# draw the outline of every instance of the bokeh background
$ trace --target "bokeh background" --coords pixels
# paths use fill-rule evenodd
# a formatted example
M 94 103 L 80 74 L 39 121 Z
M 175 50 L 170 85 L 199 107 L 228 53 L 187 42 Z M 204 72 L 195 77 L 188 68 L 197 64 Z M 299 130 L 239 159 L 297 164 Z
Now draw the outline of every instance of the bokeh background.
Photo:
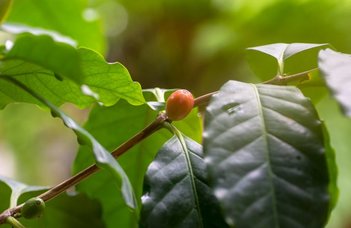
M 81 12 L 68 12 L 89 20 L 99 20 L 101 30 L 96 31 L 100 43 L 95 48 L 111 62 L 118 61 L 125 65 L 130 72 L 133 79 L 141 83 L 143 88 L 159 87 L 164 88 L 185 88 L 192 91 L 196 96 L 216 90 L 228 80 L 238 80 L 248 82 L 258 82 L 263 81 L 254 75 L 247 61 L 247 53 L 245 48 L 273 43 L 329 43 L 340 52 L 351 53 L 351 0 L 345 0 L 180 0 L 90 0 L 61 0 L 61 4 L 71 4 L 76 1 L 85 6 L 85 10 Z M 0 174 L 33 185 L 52 185 L 69 176 L 77 145 L 75 135 L 65 128 L 61 121 L 52 118 L 48 112 L 28 104 L 13 104 L 0 111 Z M 337 105 L 329 96 L 325 95 L 314 101 L 321 117 L 326 120 L 326 124 L 330 133 L 331 142 L 336 151 L 336 159 L 339 170 L 338 184 L 340 189 L 339 201 L 327 227 L 334 228 L 351 228 L 351 120 L 343 117 Z M 80 110 L 68 104 L 61 107 L 82 124 L 87 117 L 89 110 Z M 9 20 L 16 17 L 10 14 Z M 41 4 L 40 0 L 36 0 L 37 4 Z M 39 21 L 35 26 L 41 26 Z M 316 88 L 315 93 L 320 93 Z

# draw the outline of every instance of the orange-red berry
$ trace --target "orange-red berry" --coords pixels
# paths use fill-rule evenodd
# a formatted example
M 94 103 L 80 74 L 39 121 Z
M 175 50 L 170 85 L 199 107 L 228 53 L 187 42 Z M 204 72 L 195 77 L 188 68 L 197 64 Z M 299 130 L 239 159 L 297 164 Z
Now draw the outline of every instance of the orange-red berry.
M 184 89 L 179 89 L 181 90 L 177 90 L 170 95 L 167 100 L 166 107 L 166 113 L 169 119 L 174 121 L 183 119 L 184 118 L 190 113 L 192 109 L 194 104 L 194 100 L 193 96 L 189 91 Z

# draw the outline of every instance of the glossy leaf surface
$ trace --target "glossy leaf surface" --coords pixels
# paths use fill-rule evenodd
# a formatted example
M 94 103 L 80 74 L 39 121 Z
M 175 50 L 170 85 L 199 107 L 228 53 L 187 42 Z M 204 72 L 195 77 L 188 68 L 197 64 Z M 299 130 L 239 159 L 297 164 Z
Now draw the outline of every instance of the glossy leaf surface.
M 89 87 L 96 96 L 95 99 L 101 103 L 106 106 L 110 106 L 114 104 L 121 98 L 126 100 L 130 103 L 134 105 L 139 105 L 144 103 L 144 100 L 140 84 L 132 81 L 128 71 L 122 64 L 118 63 L 108 63 L 104 60 L 102 56 L 95 52 L 88 49 L 82 48 L 78 49 L 81 60 L 81 66 L 83 70 L 84 78 L 83 83 Z
M 69 1 L 69 5 L 66 1 L 56 0 L 34 0 L 32 1 L 14 1 L 12 9 L 7 21 L 14 24 L 18 24 L 55 31 L 65 36 L 71 37 L 73 40 L 77 41 L 78 45 L 91 48 L 102 53 L 105 51 L 105 42 L 101 23 L 96 11 L 92 8 L 89 8 L 88 1 L 86 0 L 73 0 Z M 96 17 L 86 17 L 87 13 L 94 14 Z
M 123 169 L 111 154 L 86 130 L 83 128 L 72 119 L 54 105 L 48 101 L 20 82 L 14 79 L 10 78 L 6 80 L 21 89 L 22 89 L 44 104 L 49 108 L 50 108 L 51 112 L 54 117 L 59 117 L 67 127 L 73 130 L 77 136 L 78 141 L 88 146 L 89 150 L 93 153 L 95 162 L 99 168 L 107 170 L 112 175 L 114 180 L 120 185 L 120 190 L 124 199 L 126 204 L 131 208 L 135 209 L 137 205 L 133 189 L 127 175 L 126 174 Z
M 229 224 L 238 227 L 321 227 L 326 223 L 330 206 L 330 197 L 328 191 L 329 180 L 325 144 L 323 137 L 322 124 L 309 100 L 305 98 L 297 88 L 271 85 L 258 85 L 229 81 L 221 89 L 213 98 L 208 107 L 205 116 L 204 151 L 213 183 L 213 189 L 222 206 L 226 220 Z
M 295 43 L 288 44 L 286 43 L 277 43 L 255 47 L 248 48 L 248 54 L 247 56 L 251 67 L 254 72 L 258 76 L 263 80 L 268 80 L 272 78 L 278 74 L 282 76 L 294 74 L 302 72 L 313 69 L 317 67 L 317 62 L 316 60 L 319 50 L 328 44 Z
M 132 106 L 124 101 L 120 101 L 112 107 L 96 107 L 92 110 L 85 128 L 110 151 L 114 149 L 127 140 L 150 123 L 156 118 L 157 112 L 153 111 L 148 105 Z M 100 201 L 102 205 L 104 212 L 103 216 L 107 227 L 138 227 L 138 220 L 135 215 L 125 206 L 122 198 L 116 191 L 111 176 L 103 172 L 98 172 L 78 185 L 77 189 Z M 126 172 L 134 188 L 136 197 L 140 205 L 140 199 L 142 194 L 143 178 L 149 163 L 153 160 L 156 153 L 163 144 L 171 135 L 167 130 L 160 130 L 136 145 L 117 159 Z M 190 136 L 198 140 L 201 138 L 200 132 L 201 124 L 196 112 L 192 112 L 185 120 L 176 122 L 177 127 Z M 76 172 L 90 165 L 93 161 L 86 146 L 81 146 L 77 157 L 74 166 Z
M 351 80 L 351 55 L 336 52 L 330 49 L 326 49 L 319 52 L 319 64 L 320 70 L 324 79 L 325 79 L 326 83 L 334 97 L 341 106 L 345 114 L 350 117 L 351 115 Z
M 111 151 L 145 127 L 146 124 L 150 122 L 156 117 L 156 113 L 151 110 L 147 105 L 137 106 L 132 106 L 122 100 L 115 105 L 110 107 L 97 107 L 91 112 L 85 128 L 95 136 L 107 149 Z M 103 217 L 107 227 L 137 227 L 138 218 L 136 214 L 126 207 L 120 194 L 116 189 L 112 177 L 105 172 L 99 172 L 77 185 L 77 191 L 85 193 L 101 202 L 104 213 Z M 133 186 L 138 203 L 139 205 L 142 189 L 142 183 L 144 174 L 148 165 L 152 160 L 157 150 L 167 138 L 167 132 L 163 131 L 152 136 L 135 146 L 126 153 L 121 156 L 118 160 L 126 172 Z M 89 155 L 89 149 L 84 145 L 80 147 L 74 166 L 76 172 L 81 170 L 94 162 Z
M 78 125 L 75 121 L 59 110 L 52 106 L 49 106 L 55 115 L 59 116 L 63 121 L 66 126 L 70 128 L 75 132 L 77 136 L 79 141 L 89 146 L 89 150 L 93 151 L 95 161 L 98 166 L 103 169 L 107 170 L 112 175 L 112 179 L 119 184 L 121 178 L 121 182 L 120 190 L 124 199 L 126 204 L 131 208 L 135 209 L 137 207 L 137 203 L 135 197 L 134 192 L 128 177 L 121 166 L 109 152 L 87 131 L 83 128 Z
M 150 165 L 146 174 L 144 182 L 144 194 L 142 198 L 141 227 L 226 227 L 225 223 L 219 209 L 218 203 L 212 193 L 207 181 L 207 170 L 202 155 L 202 146 L 188 138 L 184 138 L 184 146 L 176 136 L 165 143 L 158 153 L 155 159 Z
M 19 36 L 16 40 L 13 45 L 4 56 L 4 61 L 13 59 L 20 60 L 37 65 L 77 82 L 81 82 L 83 78 L 80 61 L 80 56 L 75 48 L 65 43 L 59 42 L 54 41 L 50 36 L 46 35 L 42 35 L 36 36 L 29 34 L 24 34 Z
M 290 57 L 300 52 L 310 49 L 322 46 L 324 46 L 327 44 L 318 44 L 298 43 L 287 44 L 285 43 L 275 43 L 277 44 L 272 44 L 261 46 L 256 47 L 248 48 L 248 50 L 254 50 L 262 52 L 266 54 L 270 55 L 275 58 L 279 61 L 281 60 L 285 60 Z
M 104 105 L 111 106 L 120 99 L 124 99 L 135 105 L 139 105 L 144 102 L 141 87 L 138 82 L 133 82 L 128 72 L 124 66 L 118 63 L 107 63 L 102 56 L 91 50 L 83 48 L 77 49 L 69 45 L 53 40 L 49 35 L 42 35 L 36 36 L 27 34 L 14 41 L 14 46 L 4 56 L 0 63 L 0 75 L 3 77 L 8 76 L 13 77 L 20 81 L 54 104 L 59 105 L 65 102 L 70 102 L 75 104 L 80 107 L 86 107 L 96 101 Z M 0 80 L 0 106 L 3 107 L 7 104 L 13 102 L 26 102 L 40 104 L 34 99 L 26 93 L 22 91 L 5 81 Z

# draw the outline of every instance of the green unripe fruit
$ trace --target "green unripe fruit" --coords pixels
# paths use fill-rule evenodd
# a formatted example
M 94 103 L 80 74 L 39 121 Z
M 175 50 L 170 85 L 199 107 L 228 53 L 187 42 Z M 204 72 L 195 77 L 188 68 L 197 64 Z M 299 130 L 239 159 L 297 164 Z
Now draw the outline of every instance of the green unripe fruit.
M 25 202 L 21 210 L 21 213 L 24 218 L 29 219 L 40 217 L 43 213 L 45 208 L 45 202 L 40 198 L 31 198 Z
M 182 90 L 177 90 L 170 95 L 167 100 L 166 107 L 166 113 L 169 119 L 174 121 L 183 119 L 184 118 L 190 113 L 194 105 L 194 99 L 192 94 L 188 91 L 184 89 L 180 89 Z

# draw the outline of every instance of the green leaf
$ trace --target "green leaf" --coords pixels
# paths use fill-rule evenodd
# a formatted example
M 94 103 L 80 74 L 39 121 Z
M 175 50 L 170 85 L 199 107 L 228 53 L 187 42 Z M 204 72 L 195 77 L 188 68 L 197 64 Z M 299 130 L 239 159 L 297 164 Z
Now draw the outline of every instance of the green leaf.
M 294 87 L 267 85 L 256 85 L 230 81 L 223 86 L 219 92 L 213 96 L 205 115 L 204 147 L 205 159 L 209 168 L 209 173 L 213 181 L 213 188 L 216 196 L 220 202 L 228 224 L 242 227 L 323 227 L 327 220 L 330 207 L 330 197 L 328 192 L 329 178 L 325 145 L 323 134 L 322 123 L 310 101 L 304 97 L 298 89 Z
M 96 201 L 89 199 L 86 195 L 82 194 L 71 195 L 63 194 L 46 203 L 46 207 L 44 215 L 40 222 L 43 225 L 40 227 L 60 228 L 64 227 L 68 228 L 87 227 L 101 228 L 105 227 L 102 218 L 102 212 L 100 204 Z M 35 225 L 30 227 L 36 227 Z M 26 223 L 23 221 L 24 225 Z
M 60 105 L 65 102 L 71 102 L 83 108 L 96 101 L 108 106 L 113 105 L 121 98 L 126 100 L 132 104 L 137 105 L 144 103 L 144 100 L 140 84 L 132 81 L 130 76 L 125 67 L 118 63 L 109 64 L 100 55 L 93 51 L 88 49 L 76 49 L 68 45 L 53 41 L 49 36 L 45 35 L 36 36 L 27 34 L 15 41 L 14 46 L 0 63 L 0 74 L 3 76 L 9 76 L 14 77 L 39 94 L 56 105 Z M 40 104 L 30 96 L 7 82 L 1 80 L 0 85 L 1 90 L 0 99 L 0 106 L 2 107 L 11 102 L 26 102 Z M 39 51 L 31 52 L 34 42 L 37 46 Z M 79 73 L 77 69 L 84 69 Z M 75 80 L 75 82 L 68 80 L 70 79 Z
M 320 51 L 319 56 L 319 67 L 323 77 L 334 98 L 335 98 L 340 105 L 345 115 L 349 117 L 351 116 L 351 92 L 350 88 L 351 84 L 351 55 L 336 52 L 330 49 Z
M 315 68 L 317 67 L 317 52 L 323 47 L 328 45 L 326 44 L 293 43 L 291 44 L 281 43 L 278 43 L 261 46 L 248 48 L 248 58 L 250 65 L 253 70 L 261 79 L 266 80 L 270 79 L 276 75 L 287 75 L 294 74 Z
M 77 82 L 81 82 L 83 78 L 80 61 L 80 57 L 76 49 L 69 45 L 64 43 L 54 41 L 50 36 L 45 35 L 41 35 L 37 36 L 29 34 L 21 34 L 15 41 L 12 48 L 5 55 L 3 61 L 10 60 L 22 60 L 42 67 L 72 80 Z
M 95 107 L 91 112 L 85 128 L 91 132 L 107 149 L 112 150 L 127 140 L 156 118 L 157 113 L 151 110 L 146 104 L 139 106 L 133 106 L 124 101 L 119 101 L 116 105 L 109 107 Z M 88 194 L 90 197 L 98 199 L 101 203 L 104 211 L 103 216 L 107 227 L 137 227 L 138 221 L 137 216 L 130 211 L 124 204 L 122 199 L 117 195 L 113 187 L 113 183 L 110 176 L 103 172 L 99 172 L 82 182 L 77 186 L 77 190 Z M 135 194 L 139 204 L 142 190 L 143 177 L 148 165 L 153 159 L 157 151 L 167 139 L 169 133 L 164 130 L 156 133 L 135 146 L 122 156 L 118 160 L 128 175 L 131 182 L 135 190 Z M 89 155 L 87 146 L 81 146 L 74 165 L 74 170 L 77 172 L 91 164 L 93 162 Z
M 282 43 L 275 43 L 277 44 L 272 44 L 261 46 L 248 48 L 248 50 L 255 50 L 269 55 L 274 57 L 278 61 L 286 60 L 287 59 L 292 56 L 300 52 L 302 52 L 306 50 L 327 45 L 328 44 L 319 44 L 299 43 L 294 43 L 290 44 Z
M 97 166 L 108 171 L 112 175 L 114 180 L 118 180 L 118 185 L 121 178 L 121 192 L 126 204 L 131 208 L 135 209 L 137 207 L 133 189 L 128 178 L 123 169 L 110 153 L 87 131 L 76 123 L 76 122 L 64 113 L 51 103 L 20 82 L 12 78 L 3 78 L 15 85 L 19 88 L 27 92 L 51 109 L 53 116 L 58 117 L 62 120 L 67 127 L 73 130 L 76 134 L 80 142 L 84 142 L 89 148 L 93 153 L 95 161 Z
M 124 101 L 120 101 L 112 107 L 95 107 L 91 112 L 85 128 L 95 136 L 95 138 L 111 151 L 120 145 L 141 130 L 156 118 L 157 112 L 153 111 L 148 105 L 133 106 Z M 104 220 L 108 227 L 138 227 L 138 220 L 123 203 L 123 200 L 119 197 L 111 186 L 113 183 L 110 176 L 103 172 L 100 172 L 95 174 L 88 179 L 79 184 L 76 188 L 81 192 L 85 192 L 90 196 L 97 199 L 101 202 L 104 212 Z M 142 194 L 143 178 L 149 164 L 153 160 L 156 153 L 163 144 L 171 135 L 167 130 L 160 130 L 135 146 L 117 159 L 126 172 L 134 188 L 136 197 L 139 201 Z M 197 140 L 201 140 L 201 124 L 200 119 L 195 111 L 185 119 L 177 123 L 178 128 Z M 86 146 L 81 146 L 74 165 L 74 170 L 77 172 L 91 164 L 93 161 L 89 156 L 88 150 Z
M 100 19 L 100 18 L 94 8 L 89 8 L 88 0 L 72 0 L 68 3 L 60 0 L 34 0 L 30 1 L 14 1 L 12 9 L 7 21 L 13 24 L 20 24 L 33 27 L 55 31 L 65 36 L 71 37 L 73 40 L 77 41 L 78 45 L 91 48 L 101 53 L 104 53 L 106 44 Z M 89 15 L 93 15 L 93 17 L 88 17 Z
M 168 89 L 155 88 L 151 89 L 144 89 L 143 92 L 144 96 L 147 101 L 147 103 L 151 109 L 152 109 L 156 111 L 161 111 L 165 110 L 165 99 L 166 93 L 169 93 L 175 90 L 173 89 Z
M 49 100 L 54 104 L 58 106 L 66 102 L 71 102 L 82 108 L 84 108 L 95 102 L 94 98 L 84 95 L 81 91 L 80 86 L 71 81 L 66 79 L 60 80 L 56 79 L 54 74 L 50 71 L 44 69 L 36 65 L 19 60 L 8 60 L 0 63 L 0 73 L 10 76 L 23 83 L 28 87 L 37 92 L 41 96 Z M 4 80 L 0 80 L 0 107 L 2 108 L 9 103 L 16 102 L 22 102 L 33 103 L 39 105 L 43 105 L 30 95 L 12 84 Z
M 2 180 L 0 180 L 0 199 L 1 197 L 0 204 L 0 212 L 1 212 L 9 208 L 10 204 L 10 199 L 12 190 L 11 189 L 8 184 L 7 184 Z
M 21 195 L 28 192 L 36 192 L 46 190 L 48 189 L 48 187 L 40 186 L 30 186 L 3 176 L 0 176 L 0 182 L 4 183 L 5 184 L 9 187 L 11 192 L 10 199 L 10 204 L 6 206 L 9 207 L 14 207 L 18 205 L 18 200 Z M 6 196 L 5 197 L 1 197 L 1 199 L 5 199 L 9 197 Z
M 329 214 L 329 216 L 331 212 L 335 207 L 339 197 L 339 190 L 337 185 L 338 169 L 336 164 L 335 153 L 334 148 L 331 146 L 329 134 L 326 127 L 324 123 L 323 123 L 322 127 L 325 144 L 327 162 L 329 174 L 329 185 L 328 190 L 330 195 L 330 199 Z
M 107 63 L 101 55 L 91 50 L 83 48 L 78 49 L 78 50 L 82 63 L 81 68 L 83 69 L 84 77 L 84 84 L 88 86 L 86 93 L 94 97 L 105 106 L 110 106 L 116 103 L 121 98 L 126 100 L 133 105 L 139 105 L 145 103 L 140 84 L 132 81 L 128 71 L 121 63 Z
M 0 0 L 0 25 L 2 22 L 7 16 L 12 3 L 12 0 Z
M 17 35 L 25 33 L 29 33 L 37 36 L 40 35 L 47 35 L 51 37 L 54 41 L 59 42 L 65 43 L 75 47 L 77 46 L 77 42 L 71 38 L 67 36 L 65 36 L 61 34 L 56 31 L 39 28 L 24 25 L 20 24 L 6 23 L 1 26 L 1 29 L 5 32 L 13 35 Z
M 188 138 L 184 138 L 184 146 L 175 136 L 165 143 L 158 153 L 155 159 L 149 166 L 144 182 L 144 194 L 142 198 L 143 205 L 141 213 L 141 227 L 227 227 L 220 212 L 218 202 L 213 195 L 210 187 L 208 186 L 206 166 L 202 156 L 202 146 Z
M 113 179 L 117 180 L 122 179 L 121 192 L 124 198 L 125 202 L 129 207 L 134 209 L 137 207 L 133 189 L 130 182 L 128 177 L 121 166 L 119 164 L 113 157 L 90 133 L 73 121 L 73 120 L 58 109 L 56 109 L 51 105 L 51 110 L 58 116 L 62 119 L 65 125 L 73 130 L 77 135 L 79 140 L 89 144 L 90 149 L 93 151 L 94 155 L 95 161 L 99 167 L 108 171 L 113 175 Z

